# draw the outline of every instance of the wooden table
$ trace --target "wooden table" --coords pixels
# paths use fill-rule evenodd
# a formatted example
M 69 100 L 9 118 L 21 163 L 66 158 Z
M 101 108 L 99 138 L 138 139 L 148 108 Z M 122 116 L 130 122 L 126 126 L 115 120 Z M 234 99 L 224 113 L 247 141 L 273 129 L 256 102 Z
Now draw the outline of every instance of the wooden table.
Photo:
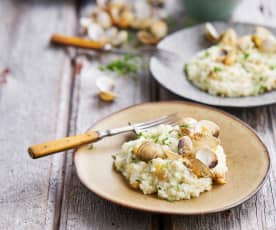
M 84 187 L 77 178 L 73 165 L 71 151 L 35 161 L 29 158 L 26 149 L 31 144 L 51 139 L 82 132 L 95 121 L 112 112 L 133 104 L 148 101 L 171 100 L 183 100 L 162 89 L 145 71 L 136 83 L 129 79 L 119 79 L 120 98 L 112 104 L 100 102 L 96 96 L 95 85 L 85 81 L 78 71 L 79 63 L 84 57 L 77 57 L 75 52 L 71 50 L 64 51 L 55 49 L 48 46 L 49 37 L 54 31 L 70 35 L 77 32 L 79 15 L 85 12 L 93 3 L 74 0 L 60 1 L 25 1 L 13 0 L 0 2 L 0 48 L 0 71 L 8 66 L 10 73 L 0 77 L 0 140 L 1 151 L 0 156 L 0 229 L 138 229 L 264 229 L 271 230 L 276 229 L 276 111 L 276 105 L 252 109 L 227 110 L 251 125 L 263 139 L 271 152 L 272 166 L 270 177 L 258 194 L 240 206 L 224 212 L 205 216 L 172 216 L 140 212 L 121 207 L 101 199 Z M 232 19 L 272 25 L 276 25 L 276 0 L 244 0 L 235 11 Z M 188 20 L 184 11 L 183 16 L 183 27 Z M 91 63 L 96 65 L 96 58 Z

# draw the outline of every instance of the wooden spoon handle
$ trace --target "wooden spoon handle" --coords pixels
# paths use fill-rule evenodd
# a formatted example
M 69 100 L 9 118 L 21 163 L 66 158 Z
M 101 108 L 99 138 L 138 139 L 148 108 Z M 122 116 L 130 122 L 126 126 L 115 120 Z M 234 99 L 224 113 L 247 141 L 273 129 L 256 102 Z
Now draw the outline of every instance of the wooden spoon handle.
M 99 50 L 103 48 L 104 47 L 104 43 L 85 39 L 78 37 L 70 36 L 66 36 L 58 34 L 53 34 L 50 41 L 51 41 L 51 43 L 64 46 L 71 46 L 79 48 L 90 49 Z
M 29 147 L 28 150 L 30 156 L 34 159 L 45 156 L 55 153 L 74 148 L 78 147 L 84 144 L 88 144 L 89 143 L 94 142 L 100 139 L 99 136 L 98 132 L 94 131 L 91 131 L 84 134 L 81 134 L 76 136 L 72 136 L 52 141 L 47 142 Z

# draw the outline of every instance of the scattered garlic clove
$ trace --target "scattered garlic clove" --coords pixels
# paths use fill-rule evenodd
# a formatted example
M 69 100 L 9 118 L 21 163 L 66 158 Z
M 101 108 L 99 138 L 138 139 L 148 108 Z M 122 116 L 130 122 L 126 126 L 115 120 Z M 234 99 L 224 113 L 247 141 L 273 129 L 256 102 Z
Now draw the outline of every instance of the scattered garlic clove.
M 134 153 L 138 158 L 144 161 L 149 161 L 155 158 L 157 158 L 161 156 L 162 154 L 162 150 L 160 146 L 152 142 L 146 141 L 138 147 L 138 148 Z
M 154 36 L 150 33 L 146 31 L 139 31 L 137 35 L 137 36 L 139 40 L 140 41 L 145 44 L 148 45 L 156 45 L 159 41 L 159 39 Z
M 178 142 L 178 154 L 183 155 L 189 153 L 191 153 L 193 150 L 193 144 L 191 138 L 188 136 L 184 136 L 180 138 Z
M 88 36 L 91 40 L 98 41 L 99 41 L 102 36 L 103 36 L 104 32 L 104 29 L 103 31 L 102 27 L 95 23 L 90 23 L 88 29 Z
M 196 152 L 195 157 L 202 162 L 207 166 L 210 168 L 214 168 L 218 163 L 217 155 L 211 150 L 208 148 L 202 148 L 204 149 L 200 149 Z
M 157 38 L 159 39 L 162 38 L 167 35 L 168 31 L 168 27 L 166 23 L 162 20 L 156 20 L 158 21 L 153 21 L 153 22 L 150 27 L 150 30 L 153 35 Z
M 117 96 L 113 91 L 115 85 L 114 81 L 110 78 L 106 77 L 100 77 L 102 78 L 98 78 L 96 82 L 96 85 L 100 92 L 98 94 L 101 100 L 110 102 L 116 99 L 117 97 Z
M 219 42 L 225 45 L 234 46 L 236 44 L 238 36 L 237 35 L 236 31 L 234 29 L 230 28 L 231 29 L 228 29 L 220 35 L 220 40 Z
M 207 120 L 200 120 L 197 124 L 195 128 L 195 133 L 200 133 L 207 134 L 205 133 L 209 134 L 208 133 L 215 137 L 217 137 L 219 136 L 220 128 L 217 124 L 211 121 Z
M 205 26 L 205 28 L 204 33 L 206 38 L 211 42 L 215 43 L 219 41 L 219 35 L 217 31 L 214 26 L 210 23 L 206 23 Z

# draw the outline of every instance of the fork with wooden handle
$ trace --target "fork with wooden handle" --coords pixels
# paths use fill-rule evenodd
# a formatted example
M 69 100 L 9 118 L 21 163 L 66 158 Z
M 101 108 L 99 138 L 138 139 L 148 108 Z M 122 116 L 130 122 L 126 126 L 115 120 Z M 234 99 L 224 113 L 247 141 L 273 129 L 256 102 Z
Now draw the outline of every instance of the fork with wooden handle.
M 29 147 L 28 150 L 30 156 L 34 159 L 42 157 L 59 152 L 78 147 L 82 145 L 92 143 L 97 141 L 105 137 L 116 135 L 121 133 L 130 132 L 134 132 L 137 134 L 141 132 L 159 125 L 163 124 L 167 124 L 174 125 L 178 123 L 179 117 L 177 113 L 176 113 L 161 117 L 157 119 L 141 123 L 135 124 L 130 124 L 125 127 L 117 128 L 101 131 L 90 131 L 80 135 L 67 137 L 60 139 L 43 143 Z
M 72 47 L 85 49 L 103 52 L 105 52 L 123 55 L 127 54 L 132 55 L 140 55 L 145 56 L 143 55 L 153 56 L 159 59 L 164 61 L 169 64 L 174 63 L 176 59 L 182 58 L 182 56 L 177 53 L 170 51 L 162 49 L 156 46 L 144 46 L 139 48 L 139 50 L 131 51 L 122 49 L 114 48 L 111 44 L 94 41 L 74 36 L 67 36 L 59 34 L 53 34 L 51 37 L 50 42 L 53 44 L 63 46 L 72 46 Z

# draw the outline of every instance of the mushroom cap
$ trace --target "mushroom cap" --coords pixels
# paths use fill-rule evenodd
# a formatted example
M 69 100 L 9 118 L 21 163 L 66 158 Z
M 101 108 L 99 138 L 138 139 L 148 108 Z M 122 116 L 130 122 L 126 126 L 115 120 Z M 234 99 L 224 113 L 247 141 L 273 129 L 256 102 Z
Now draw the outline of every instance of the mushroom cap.
M 196 152 L 195 157 L 203 163 L 209 168 L 214 168 L 218 163 L 218 159 L 216 153 L 211 150 L 208 148 L 202 148 L 204 149 L 200 149 Z
M 188 136 L 184 136 L 180 138 L 178 142 L 178 154 L 183 155 L 187 153 L 191 153 L 193 150 L 193 144 L 191 138 Z

